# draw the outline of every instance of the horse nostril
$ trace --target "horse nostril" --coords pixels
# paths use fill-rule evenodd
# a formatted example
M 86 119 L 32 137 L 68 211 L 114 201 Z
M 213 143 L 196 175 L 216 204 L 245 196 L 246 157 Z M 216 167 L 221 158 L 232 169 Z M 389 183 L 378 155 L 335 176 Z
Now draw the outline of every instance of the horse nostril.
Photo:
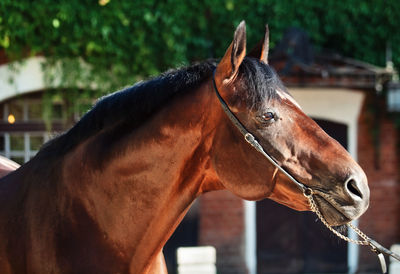
M 357 196 L 362 199 L 363 197 L 363 196 L 359 189 L 358 189 L 356 181 L 353 179 L 349 179 L 346 183 L 346 187 L 349 192 L 354 195 Z

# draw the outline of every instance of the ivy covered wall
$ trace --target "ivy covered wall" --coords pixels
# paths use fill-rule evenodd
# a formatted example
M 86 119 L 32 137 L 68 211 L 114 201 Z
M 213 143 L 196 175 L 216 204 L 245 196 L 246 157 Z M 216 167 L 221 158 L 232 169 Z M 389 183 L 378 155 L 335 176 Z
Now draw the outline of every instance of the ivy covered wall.
M 220 57 L 232 39 L 234 28 L 243 19 L 247 21 L 248 40 L 249 48 L 263 36 L 265 22 L 269 23 L 272 47 L 280 40 L 285 29 L 291 26 L 301 27 L 308 32 L 317 48 L 328 48 L 347 56 L 381 66 L 385 66 L 385 55 L 387 42 L 391 44 L 395 66 L 400 67 L 400 6 L 397 0 L 346 1 L 328 0 L 321 1 L 307 0 L 282 0 L 278 1 L 266 0 L 213 0 L 193 1 L 171 0 L 140 0 L 128 1 L 106 0 L 73 0 L 65 1 L 43 0 L 0 0 L 0 50 L 6 53 L 8 60 L 15 60 L 34 55 L 43 55 L 48 57 L 48 65 L 60 60 L 62 80 L 67 85 L 97 83 L 96 88 L 99 93 L 109 92 L 148 76 L 157 74 L 169 68 L 212 57 Z M 84 67 L 77 57 L 93 66 Z M 51 77 L 50 66 L 46 66 Z

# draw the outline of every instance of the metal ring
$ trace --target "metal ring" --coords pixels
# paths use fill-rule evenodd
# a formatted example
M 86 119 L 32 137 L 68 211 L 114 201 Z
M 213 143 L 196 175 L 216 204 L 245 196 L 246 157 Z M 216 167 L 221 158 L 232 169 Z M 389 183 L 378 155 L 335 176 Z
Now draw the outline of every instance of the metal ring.
M 310 188 L 305 188 L 303 192 L 304 196 L 309 197 L 311 197 L 314 193 L 312 189 Z

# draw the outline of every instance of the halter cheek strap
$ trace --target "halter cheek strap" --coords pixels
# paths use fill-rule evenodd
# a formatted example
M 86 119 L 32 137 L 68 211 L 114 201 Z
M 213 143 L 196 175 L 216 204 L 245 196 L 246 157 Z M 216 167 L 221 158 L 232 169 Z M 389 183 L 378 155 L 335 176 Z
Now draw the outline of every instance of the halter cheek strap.
M 371 250 L 377 254 L 383 273 L 387 271 L 385 259 L 382 253 L 391 256 L 400 261 L 400 255 L 397 254 L 387 249 L 369 237 L 356 227 L 355 227 L 350 223 L 345 224 L 352 229 L 364 240 L 357 240 L 351 239 L 332 228 L 324 218 L 313 198 L 314 193 L 312 189 L 297 180 L 289 173 L 277 163 L 277 161 L 266 152 L 256 139 L 245 127 L 233 113 L 221 96 L 216 85 L 215 78 L 215 70 L 214 70 L 212 79 L 215 92 L 221 104 L 223 110 L 231 121 L 244 137 L 245 141 L 253 147 L 266 158 L 280 171 L 301 189 L 304 195 L 308 198 L 311 209 L 319 218 L 324 225 L 337 236 L 342 239 L 349 242 L 360 245 L 365 245 L 370 246 Z
M 235 126 L 243 136 L 246 142 L 250 144 L 253 147 L 272 163 L 275 167 L 289 178 L 293 182 L 305 193 L 309 193 L 312 189 L 298 181 L 290 174 L 277 163 L 275 159 L 265 152 L 263 148 L 256 139 L 245 127 L 233 113 L 229 107 L 221 96 L 216 85 L 215 78 L 215 70 L 214 70 L 212 79 L 215 92 L 221 104 L 223 110 L 228 117 Z

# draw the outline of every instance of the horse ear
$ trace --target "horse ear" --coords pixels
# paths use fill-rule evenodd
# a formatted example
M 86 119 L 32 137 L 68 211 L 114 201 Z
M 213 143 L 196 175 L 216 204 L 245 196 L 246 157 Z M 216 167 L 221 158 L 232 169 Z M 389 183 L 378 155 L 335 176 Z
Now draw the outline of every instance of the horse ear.
M 266 25 L 266 29 L 264 37 L 251 51 L 248 55 L 248 56 L 253 57 L 258 59 L 266 64 L 268 64 L 269 41 L 269 29 L 268 25 Z
M 246 54 L 246 30 L 245 21 L 242 21 L 238 26 L 235 32 L 233 40 L 226 52 L 224 56 L 219 63 L 216 70 L 216 75 L 220 80 L 229 79 L 233 79 L 236 75 L 238 71 L 239 67 L 243 60 Z

